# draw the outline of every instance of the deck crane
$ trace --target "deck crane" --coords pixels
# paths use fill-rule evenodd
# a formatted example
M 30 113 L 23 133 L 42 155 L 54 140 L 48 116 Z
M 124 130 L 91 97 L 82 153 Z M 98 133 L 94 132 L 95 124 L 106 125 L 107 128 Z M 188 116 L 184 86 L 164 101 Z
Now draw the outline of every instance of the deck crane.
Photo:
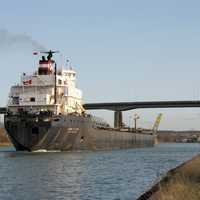
M 159 113 L 159 115 L 157 117 L 152 129 L 154 135 L 157 135 L 158 128 L 162 117 L 163 113 Z

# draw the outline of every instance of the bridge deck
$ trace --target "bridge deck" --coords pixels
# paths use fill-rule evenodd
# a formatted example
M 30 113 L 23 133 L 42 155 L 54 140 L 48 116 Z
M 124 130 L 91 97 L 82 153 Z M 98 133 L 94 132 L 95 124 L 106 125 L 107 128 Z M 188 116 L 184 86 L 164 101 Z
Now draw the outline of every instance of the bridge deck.
M 102 109 L 116 111 L 125 111 L 133 109 L 142 108 L 172 108 L 191 107 L 200 107 L 200 101 L 149 101 L 146 102 L 122 102 L 104 103 L 88 103 L 83 105 L 83 107 L 87 110 L 98 109 Z
M 87 110 L 95 110 L 100 109 L 116 111 L 125 111 L 140 108 L 171 108 L 196 107 L 200 107 L 200 102 L 199 100 L 197 101 L 153 101 L 135 102 L 124 102 L 98 103 L 87 103 L 82 106 Z M 4 114 L 7 112 L 7 108 L 5 107 L 0 107 L 0 114 Z

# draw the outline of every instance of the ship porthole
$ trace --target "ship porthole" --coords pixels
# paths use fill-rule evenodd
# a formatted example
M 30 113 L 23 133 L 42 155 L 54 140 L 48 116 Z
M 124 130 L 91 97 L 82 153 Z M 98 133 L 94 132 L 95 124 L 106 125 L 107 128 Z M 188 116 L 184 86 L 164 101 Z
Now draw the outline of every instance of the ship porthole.
M 84 136 L 81 136 L 80 142 L 81 144 L 84 140 Z

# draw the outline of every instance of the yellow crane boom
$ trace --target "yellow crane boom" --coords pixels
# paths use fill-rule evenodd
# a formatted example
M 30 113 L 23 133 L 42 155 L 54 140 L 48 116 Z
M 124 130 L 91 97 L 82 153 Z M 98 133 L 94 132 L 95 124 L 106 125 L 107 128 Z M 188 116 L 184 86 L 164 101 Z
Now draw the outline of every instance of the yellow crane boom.
M 154 135 L 158 134 L 157 133 L 160 122 L 163 115 L 164 114 L 160 113 L 159 114 L 157 117 L 152 129 Z

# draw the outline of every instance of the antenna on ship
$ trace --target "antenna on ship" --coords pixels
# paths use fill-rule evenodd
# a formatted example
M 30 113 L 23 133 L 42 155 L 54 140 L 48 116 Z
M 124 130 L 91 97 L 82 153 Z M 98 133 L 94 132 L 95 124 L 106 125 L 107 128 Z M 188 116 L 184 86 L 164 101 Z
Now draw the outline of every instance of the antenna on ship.
M 51 60 L 51 59 L 53 56 L 53 54 L 58 53 L 60 52 L 58 51 L 54 51 L 51 50 L 47 51 L 42 51 L 39 53 L 49 54 L 47 56 L 47 60 Z
M 71 60 L 67 60 L 68 63 L 67 64 L 68 70 L 72 70 L 73 69 L 72 64 L 70 61 Z
M 69 65 L 70 60 L 68 58 L 66 61 L 66 66 L 68 70 L 69 68 L 69 67 L 70 63 Z

